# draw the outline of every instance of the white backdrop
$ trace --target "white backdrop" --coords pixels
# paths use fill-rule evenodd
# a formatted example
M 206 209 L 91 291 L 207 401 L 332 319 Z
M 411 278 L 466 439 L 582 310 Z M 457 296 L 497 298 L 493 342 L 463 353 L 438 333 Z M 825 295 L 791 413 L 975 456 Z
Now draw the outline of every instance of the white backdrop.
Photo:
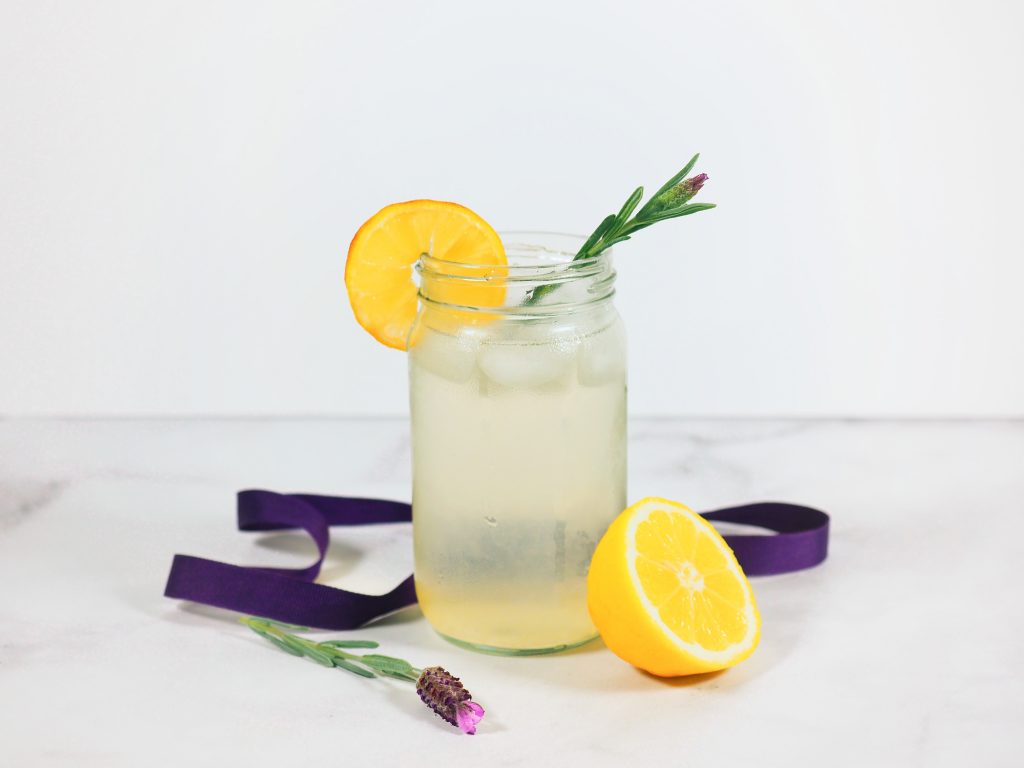
M 362 220 L 388 202 L 416 197 L 454 198 L 502 227 L 587 232 L 640 182 L 654 189 L 698 149 L 711 180 L 702 196 L 719 209 L 654 228 L 618 249 L 619 303 L 631 337 L 631 409 L 640 414 L 757 415 L 1018 415 L 1024 413 L 1024 105 L 1024 4 L 1009 2 L 522 2 L 3 2 L 0 18 L 0 414 L 388 414 L 406 411 L 405 356 L 379 346 L 356 326 L 343 295 L 342 270 L 348 239 Z

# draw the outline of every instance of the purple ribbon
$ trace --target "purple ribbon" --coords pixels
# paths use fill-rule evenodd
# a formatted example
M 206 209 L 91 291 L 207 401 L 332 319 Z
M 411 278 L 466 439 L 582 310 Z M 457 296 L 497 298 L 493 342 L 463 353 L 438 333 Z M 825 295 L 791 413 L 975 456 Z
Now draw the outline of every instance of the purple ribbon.
M 277 493 L 263 490 L 247 490 L 237 493 L 238 528 L 247 532 L 303 528 L 314 540 L 320 557 L 307 568 L 289 569 L 244 567 L 186 555 L 175 554 L 164 594 L 168 597 L 182 599 L 290 623 L 332 630 L 353 630 L 379 617 L 416 603 L 414 580 L 411 575 L 388 593 L 380 595 L 367 595 L 314 583 L 329 546 L 329 527 L 379 524 L 412 521 L 411 505 L 388 500 Z M 709 520 L 756 526 L 776 531 L 776 535 L 725 535 L 747 576 L 780 574 L 809 568 L 822 562 L 827 556 L 829 517 L 824 512 L 808 507 L 776 502 L 762 502 L 701 513 Z

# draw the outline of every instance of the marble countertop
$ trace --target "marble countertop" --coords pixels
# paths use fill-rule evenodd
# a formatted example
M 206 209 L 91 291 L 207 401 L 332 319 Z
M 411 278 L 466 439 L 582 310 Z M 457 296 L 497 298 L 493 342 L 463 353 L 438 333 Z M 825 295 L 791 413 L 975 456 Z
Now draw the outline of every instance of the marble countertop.
M 663 495 L 703 509 L 751 500 L 784 500 L 821 507 L 833 515 L 831 558 L 818 569 L 753 582 L 765 624 L 761 646 L 749 661 L 722 674 L 670 681 L 649 677 L 618 660 L 598 642 L 563 656 L 503 659 L 460 650 L 435 635 L 414 607 L 355 633 L 418 665 L 441 664 L 461 676 L 488 711 L 477 737 L 464 737 L 425 711 L 411 688 L 395 681 L 361 679 L 282 654 L 241 626 L 230 613 L 164 599 L 161 592 L 173 552 L 184 552 L 243 564 L 302 565 L 313 559 L 314 545 L 301 533 L 244 534 L 234 531 L 233 493 L 241 487 L 408 498 L 409 429 L 403 420 L 307 420 L 0 421 L 0 766 L 551 765 L 791 766 L 796 765 L 1019 766 L 1017 729 L 1024 715 L 1024 603 L 1015 590 L 1024 578 L 1021 537 L 1024 532 L 1024 422 L 772 421 L 640 420 L 630 424 L 630 496 Z M 322 581 L 362 591 L 388 590 L 412 569 L 409 527 L 336 531 Z

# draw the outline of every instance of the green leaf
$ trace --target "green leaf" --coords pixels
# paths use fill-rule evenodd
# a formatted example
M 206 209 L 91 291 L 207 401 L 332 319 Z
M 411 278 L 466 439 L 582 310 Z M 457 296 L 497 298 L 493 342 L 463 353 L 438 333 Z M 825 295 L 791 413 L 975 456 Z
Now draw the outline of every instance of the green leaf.
M 253 632 L 271 641 L 281 642 L 279 635 L 276 634 L 258 625 L 249 625 Z
M 397 679 L 406 681 L 417 682 L 420 676 L 415 671 L 403 672 L 392 672 L 388 671 L 380 673 L 386 676 Z
M 291 624 L 261 617 L 250 617 L 250 619 L 264 625 L 271 626 L 298 631 L 310 631 L 309 627 Z
M 305 655 L 324 666 L 330 667 L 334 666 L 335 657 L 312 646 L 302 645 Z
M 396 674 L 404 676 L 412 674 L 413 668 L 407 661 L 393 657 L 376 654 L 367 654 L 360 657 L 360 660 L 364 663 L 378 671 L 387 674 Z
M 371 640 L 328 640 L 320 643 L 320 645 L 341 648 L 375 648 L 379 647 L 379 643 Z
M 619 243 L 629 240 L 631 236 L 630 234 L 623 234 L 617 236 L 610 240 L 606 241 L 602 244 L 602 251 L 606 250 Z M 631 232 L 636 230 L 631 228 Z
M 325 666 L 333 666 L 333 662 L 328 654 L 317 649 L 313 643 L 288 634 L 276 634 L 268 632 L 253 626 L 253 630 L 289 654 L 297 656 L 306 656 Z
M 301 656 L 305 655 L 303 651 L 292 646 L 281 639 L 270 635 L 264 635 L 268 640 L 281 649 L 290 654 L 296 656 Z
M 575 259 L 583 258 L 588 252 L 615 223 L 617 218 L 613 213 L 603 219 L 601 223 L 594 231 L 577 253 Z
M 619 229 L 626 224 L 642 198 L 644 190 L 641 185 L 633 192 L 623 205 L 616 217 L 617 223 L 616 229 Z
M 603 232 L 599 240 L 589 249 L 593 252 L 586 255 L 595 255 L 607 249 L 611 241 L 619 242 L 615 238 L 628 228 L 629 218 L 643 196 L 643 187 L 637 187 L 623 205 L 611 226 Z
M 377 676 L 373 672 L 341 658 L 335 657 L 333 660 L 333 665 L 338 668 L 346 670 L 366 678 L 372 678 Z
M 655 223 L 665 220 L 693 214 L 698 212 L 715 208 L 716 204 L 706 203 L 690 203 L 679 207 L 660 211 L 652 216 L 641 221 L 635 221 L 631 231 L 636 231 L 640 229 L 645 228 Z
M 246 624 L 251 630 L 260 635 L 266 637 L 272 637 L 271 633 L 267 629 L 260 625 L 256 624 Z

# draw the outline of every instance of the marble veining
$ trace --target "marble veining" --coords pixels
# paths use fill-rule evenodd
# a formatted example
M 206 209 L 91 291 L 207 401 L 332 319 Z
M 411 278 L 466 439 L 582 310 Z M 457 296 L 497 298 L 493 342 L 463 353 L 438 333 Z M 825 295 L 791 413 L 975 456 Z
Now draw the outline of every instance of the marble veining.
M 14 527 L 26 519 L 29 515 L 44 509 L 57 500 L 70 483 L 67 479 L 52 479 L 34 483 L 28 482 L 19 484 L 15 483 L 0 485 L 0 531 Z

